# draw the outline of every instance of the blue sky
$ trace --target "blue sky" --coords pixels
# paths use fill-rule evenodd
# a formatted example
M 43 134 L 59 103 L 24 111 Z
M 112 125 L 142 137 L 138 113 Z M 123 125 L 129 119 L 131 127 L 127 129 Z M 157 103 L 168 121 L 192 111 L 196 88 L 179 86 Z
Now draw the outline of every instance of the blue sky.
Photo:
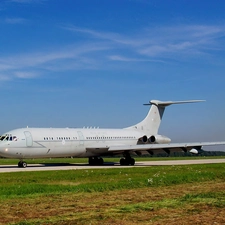
M 175 141 L 214 141 L 225 140 L 225 124 L 224 120 L 225 110 L 225 2 L 221 1 L 202 1 L 182 0 L 178 1 L 142 0 L 81 0 L 1 0 L 0 5 L 0 71 L 1 117 L 0 132 L 3 133 L 11 129 L 28 126 L 33 127 L 74 127 L 93 126 L 119 128 L 129 126 L 140 121 L 146 115 L 148 108 L 142 105 L 152 99 L 170 100 L 206 99 L 204 103 L 171 106 L 167 108 L 160 129 L 160 133 L 167 135 Z

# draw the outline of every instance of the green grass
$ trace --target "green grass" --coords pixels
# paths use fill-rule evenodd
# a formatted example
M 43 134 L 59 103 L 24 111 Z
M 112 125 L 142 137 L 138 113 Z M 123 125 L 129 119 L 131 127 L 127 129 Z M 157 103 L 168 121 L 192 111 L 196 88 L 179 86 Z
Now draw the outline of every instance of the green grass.
M 208 222 L 210 215 L 212 218 L 209 223 L 213 221 L 223 225 L 224 220 L 223 212 L 225 208 L 225 189 L 224 185 L 225 177 L 225 163 L 220 164 L 191 165 L 173 166 L 161 166 L 105 169 L 94 169 L 55 171 L 24 172 L 0 173 L 0 199 L 1 213 L 0 224 L 15 224 L 19 225 L 26 224 L 87 224 L 87 220 L 94 224 L 146 224 L 146 220 L 154 222 L 157 224 L 168 224 L 175 219 L 177 224 L 185 224 L 184 222 L 191 219 L 194 224 L 206 224 L 205 220 L 199 221 L 198 213 L 204 219 L 205 217 Z M 221 216 L 215 219 L 215 213 Z M 132 222 L 128 219 L 132 218 Z
M 125 189 L 148 187 L 156 187 L 187 183 L 187 185 L 193 182 L 198 182 L 211 181 L 216 179 L 225 180 L 225 164 L 211 164 L 209 165 L 196 165 L 174 166 L 164 166 L 136 168 L 95 169 L 81 170 L 55 171 L 27 172 L 5 173 L 0 173 L 0 199 L 19 197 L 24 197 L 32 195 L 45 195 L 74 192 L 101 192 Z
M 133 204 L 131 204 L 125 205 L 118 209 L 119 214 L 120 213 L 130 213 L 140 211 L 152 211 L 161 208 L 170 208 L 178 209 L 182 207 L 183 209 L 186 205 L 190 204 L 207 205 L 218 207 L 221 208 L 225 207 L 225 191 L 219 192 L 215 191 L 215 192 L 202 193 L 194 194 L 187 194 L 179 198 L 173 199 L 175 198 L 167 199 L 169 198 L 158 201 L 150 202 L 144 202 Z

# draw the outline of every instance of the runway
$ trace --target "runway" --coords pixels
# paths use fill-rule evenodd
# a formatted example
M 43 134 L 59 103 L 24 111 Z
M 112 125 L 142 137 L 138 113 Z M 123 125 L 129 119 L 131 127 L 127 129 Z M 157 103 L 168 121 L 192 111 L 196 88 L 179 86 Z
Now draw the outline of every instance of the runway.
M 225 159 L 202 159 L 196 160 L 175 160 L 153 161 L 137 161 L 134 166 L 122 166 L 118 163 L 105 163 L 104 165 L 98 166 L 90 166 L 87 164 L 71 164 L 67 163 L 51 164 L 30 164 L 25 168 L 20 168 L 16 166 L 18 165 L 0 165 L 0 173 L 14 172 L 18 172 L 39 171 L 44 171 L 65 170 L 71 170 L 92 169 L 101 169 L 116 168 L 120 168 L 141 167 L 159 166 L 168 165 L 172 166 L 179 165 L 184 165 L 203 164 L 224 163 L 225 163 Z

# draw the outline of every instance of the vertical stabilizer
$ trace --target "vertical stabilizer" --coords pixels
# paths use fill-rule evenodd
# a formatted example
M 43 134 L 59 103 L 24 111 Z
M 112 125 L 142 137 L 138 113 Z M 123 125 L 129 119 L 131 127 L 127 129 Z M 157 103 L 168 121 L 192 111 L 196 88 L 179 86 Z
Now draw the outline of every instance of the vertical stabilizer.
M 134 129 L 142 131 L 146 134 L 145 135 L 149 136 L 158 134 L 158 130 L 162 119 L 165 108 L 166 107 L 173 104 L 193 103 L 200 102 L 204 100 L 198 100 L 178 101 L 166 101 L 152 100 L 148 103 L 150 104 L 143 104 L 146 105 L 151 105 L 150 109 L 147 115 L 144 120 L 137 124 L 127 128 L 128 129 Z

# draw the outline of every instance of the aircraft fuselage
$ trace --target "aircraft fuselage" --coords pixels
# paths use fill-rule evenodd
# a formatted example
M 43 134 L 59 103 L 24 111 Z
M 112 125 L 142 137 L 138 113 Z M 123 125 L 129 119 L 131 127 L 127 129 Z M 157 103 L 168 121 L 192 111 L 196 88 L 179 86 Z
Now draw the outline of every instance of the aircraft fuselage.
M 133 145 L 137 144 L 139 138 L 145 134 L 138 131 L 133 130 L 121 129 L 93 129 L 83 128 L 79 129 L 71 128 L 22 128 L 8 132 L 1 137 L 7 136 L 4 140 L 0 142 L 0 146 L 1 156 L 9 158 L 16 158 L 22 159 L 29 158 L 56 157 L 89 157 L 107 154 L 108 146 L 125 145 Z

